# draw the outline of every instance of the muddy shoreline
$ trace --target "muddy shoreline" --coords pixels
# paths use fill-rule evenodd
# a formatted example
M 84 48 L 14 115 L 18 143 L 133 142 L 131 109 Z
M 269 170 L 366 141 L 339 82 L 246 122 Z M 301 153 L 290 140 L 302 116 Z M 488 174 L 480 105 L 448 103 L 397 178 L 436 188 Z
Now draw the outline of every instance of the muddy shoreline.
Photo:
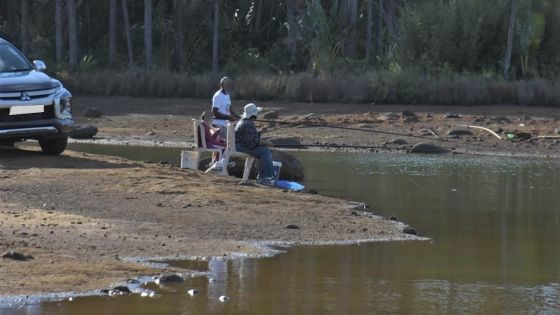
M 159 274 L 164 271 L 189 272 L 172 268 L 156 268 L 144 263 L 150 260 L 219 256 L 234 257 L 246 255 L 252 257 L 270 254 L 270 245 L 354 244 L 362 242 L 420 239 L 402 233 L 403 224 L 368 214 L 358 215 L 348 207 L 348 201 L 316 195 L 289 193 L 264 188 L 236 186 L 236 179 L 210 176 L 169 166 L 68 151 L 61 157 L 45 157 L 31 147 L 16 149 L 0 149 L 0 252 L 17 251 L 34 257 L 26 262 L 0 259 L 0 302 L 26 295 L 66 297 L 69 292 L 85 292 L 89 294 L 138 276 Z M 493 130 L 502 129 L 501 135 L 511 132 L 524 132 L 530 135 L 554 135 L 560 127 L 560 114 L 552 108 L 508 106 L 453 107 L 358 104 L 310 104 L 263 102 L 258 105 L 279 113 L 279 120 L 385 131 L 403 135 L 406 144 L 396 146 L 392 144 L 396 137 L 380 133 L 303 127 L 281 128 L 274 125 L 266 137 L 295 139 L 301 143 L 323 145 L 327 147 L 310 149 L 317 151 L 374 152 L 404 152 L 421 140 L 410 136 L 424 135 L 427 129 L 438 136 L 432 142 L 453 152 L 518 157 L 560 157 L 560 141 L 547 139 L 501 141 L 489 134 L 477 131 L 448 139 L 447 132 L 458 124 L 478 124 Z M 107 98 L 77 97 L 73 105 L 78 123 L 96 125 L 100 131 L 94 140 L 72 140 L 76 143 L 116 144 L 189 148 L 192 144 L 192 120 L 210 105 L 206 100 Z M 92 106 L 104 111 L 102 118 L 92 119 L 83 116 L 84 110 Z M 417 119 L 408 120 L 400 114 L 406 108 L 413 110 Z M 342 145 L 372 146 L 376 149 L 336 148 Z M 234 100 L 234 107 L 238 112 L 245 102 Z M 445 118 L 451 110 L 460 118 Z M 296 224 L 300 229 L 286 229 L 289 224 Z
M 62 157 L 46 157 L 33 148 L 26 147 L 17 149 L 0 149 L 0 252 L 17 251 L 34 257 L 26 261 L 0 259 L 0 296 L 48 294 L 58 292 L 94 292 L 131 278 L 176 270 L 172 268 L 161 269 L 133 261 L 130 257 L 140 257 L 144 260 L 176 259 L 182 257 L 220 256 L 235 257 L 242 255 L 253 257 L 269 254 L 267 245 L 326 244 L 347 244 L 368 241 L 408 240 L 419 238 L 402 233 L 403 224 L 367 214 L 359 215 L 349 207 L 349 201 L 317 195 L 285 192 L 281 190 L 237 185 L 237 179 L 212 176 L 167 165 L 138 162 L 117 158 L 67 151 Z M 285 228 L 291 224 L 298 225 L 298 229 Z
M 258 103 L 266 112 L 273 111 L 279 116 L 271 120 L 285 121 L 295 125 L 275 124 L 262 137 L 281 139 L 322 147 L 310 147 L 305 150 L 326 151 L 374 152 L 405 152 L 418 143 L 432 143 L 449 151 L 457 153 L 528 157 L 560 157 L 560 138 L 543 139 L 538 136 L 560 137 L 560 113 L 557 109 L 548 107 L 531 107 L 500 105 L 478 106 L 396 105 L 363 104 L 293 103 L 268 101 Z M 193 144 L 192 124 L 191 120 L 210 108 L 209 100 L 193 99 L 155 99 L 116 97 L 77 97 L 74 107 L 78 124 L 98 126 L 99 130 L 94 143 L 142 145 L 147 146 L 167 146 L 189 148 Z M 469 125 L 487 128 L 498 133 L 502 140 L 481 129 L 468 128 L 471 134 L 447 135 L 453 129 L 466 129 L 458 125 Z M 101 118 L 92 119 L 84 117 L 85 110 L 94 107 L 104 112 Z M 232 106 L 238 113 L 248 101 L 234 100 Z M 360 130 L 347 130 L 306 126 L 304 124 L 325 125 Z M 516 134 L 515 138 L 508 139 L 508 133 Z M 340 148 L 353 145 L 365 148 Z M 404 144 L 394 143 L 403 140 Z M 411 112 L 414 116 L 406 116 Z

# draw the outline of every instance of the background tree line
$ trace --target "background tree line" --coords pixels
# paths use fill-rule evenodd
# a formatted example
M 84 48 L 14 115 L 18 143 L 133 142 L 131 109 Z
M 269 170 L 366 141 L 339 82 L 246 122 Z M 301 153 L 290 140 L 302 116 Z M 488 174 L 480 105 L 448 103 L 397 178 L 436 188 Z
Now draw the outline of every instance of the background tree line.
M 176 0 L 0 0 L 0 35 L 18 46 L 29 56 L 46 60 L 51 70 L 68 79 L 81 91 L 92 93 L 136 95 L 135 88 L 114 82 L 104 82 L 103 75 L 118 72 L 121 80 L 143 80 L 145 87 L 161 96 L 197 96 L 197 87 L 181 91 L 181 87 L 153 87 L 149 77 L 204 86 L 204 81 L 226 73 L 241 78 L 248 76 L 270 79 L 265 87 L 272 99 L 276 96 L 290 99 L 318 101 L 317 91 L 307 95 L 304 88 L 321 90 L 321 84 L 343 84 L 348 80 L 359 80 L 364 87 L 363 97 L 347 97 L 326 86 L 327 101 L 368 101 L 373 99 L 389 102 L 430 102 L 453 103 L 464 98 L 452 87 L 463 84 L 473 92 L 480 79 L 487 85 L 481 96 L 469 97 L 472 102 L 505 102 L 522 103 L 518 89 L 530 90 L 531 98 L 552 106 L 556 104 L 555 86 L 560 70 L 560 0 L 512 0 L 496 1 L 472 0 Z M 452 90 L 446 96 L 439 91 L 440 85 Z M 441 96 L 429 96 L 425 90 Z M 290 86 L 295 78 L 298 86 Z M 252 97 L 258 91 L 246 93 Z M 289 74 L 296 77 L 284 80 Z

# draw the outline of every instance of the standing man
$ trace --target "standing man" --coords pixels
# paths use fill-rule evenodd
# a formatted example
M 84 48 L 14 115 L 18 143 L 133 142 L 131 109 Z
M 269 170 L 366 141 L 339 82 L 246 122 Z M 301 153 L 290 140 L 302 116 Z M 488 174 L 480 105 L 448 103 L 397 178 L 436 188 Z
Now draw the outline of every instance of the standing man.
M 220 128 L 220 137 L 225 139 L 227 136 L 227 125 L 229 121 L 234 121 L 240 118 L 231 108 L 231 103 L 230 94 L 233 89 L 233 81 L 228 77 L 223 77 L 220 81 L 220 89 L 214 95 L 212 99 L 212 111 L 214 119 L 213 125 Z

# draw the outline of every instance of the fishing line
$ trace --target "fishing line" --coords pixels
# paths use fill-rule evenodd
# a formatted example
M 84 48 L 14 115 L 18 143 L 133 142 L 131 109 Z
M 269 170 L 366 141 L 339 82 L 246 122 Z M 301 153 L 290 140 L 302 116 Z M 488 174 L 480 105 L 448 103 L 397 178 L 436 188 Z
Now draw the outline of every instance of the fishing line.
M 424 136 L 412 135 L 405 134 L 394 132 L 377 130 L 375 129 L 368 129 L 349 127 L 328 125 L 326 124 L 321 124 L 301 122 L 289 122 L 285 121 L 265 120 L 256 120 L 257 122 L 270 123 L 290 125 L 297 126 L 304 126 L 335 129 L 352 131 L 356 131 L 383 134 L 404 137 L 408 137 L 426 140 L 467 145 L 473 145 L 485 148 L 490 149 L 496 150 L 496 147 L 479 143 L 460 141 L 449 139 L 432 138 Z
M 274 144 L 273 148 L 274 147 L 283 148 L 300 148 L 311 147 L 334 148 L 343 148 L 366 149 L 372 149 L 393 150 L 410 150 L 407 148 L 399 147 L 377 146 L 355 145 L 349 145 L 327 144 Z

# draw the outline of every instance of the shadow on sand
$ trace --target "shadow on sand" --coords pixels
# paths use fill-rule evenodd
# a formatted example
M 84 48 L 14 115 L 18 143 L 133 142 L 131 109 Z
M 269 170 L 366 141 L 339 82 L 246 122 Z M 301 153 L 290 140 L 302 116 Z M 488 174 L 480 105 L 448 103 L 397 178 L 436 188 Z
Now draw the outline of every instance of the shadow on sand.
M 24 148 L 0 147 L 0 170 L 11 170 L 35 168 L 47 168 L 70 169 L 108 169 L 129 168 L 138 167 L 140 164 L 123 162 L 115 163 L 108 161 L 103 161 L 96 159 L 92 159 L 85 157 L 80 157 L 69 155 L 64 153 L 59 156 L 51 156 L 43 154 L 41 151 Z

